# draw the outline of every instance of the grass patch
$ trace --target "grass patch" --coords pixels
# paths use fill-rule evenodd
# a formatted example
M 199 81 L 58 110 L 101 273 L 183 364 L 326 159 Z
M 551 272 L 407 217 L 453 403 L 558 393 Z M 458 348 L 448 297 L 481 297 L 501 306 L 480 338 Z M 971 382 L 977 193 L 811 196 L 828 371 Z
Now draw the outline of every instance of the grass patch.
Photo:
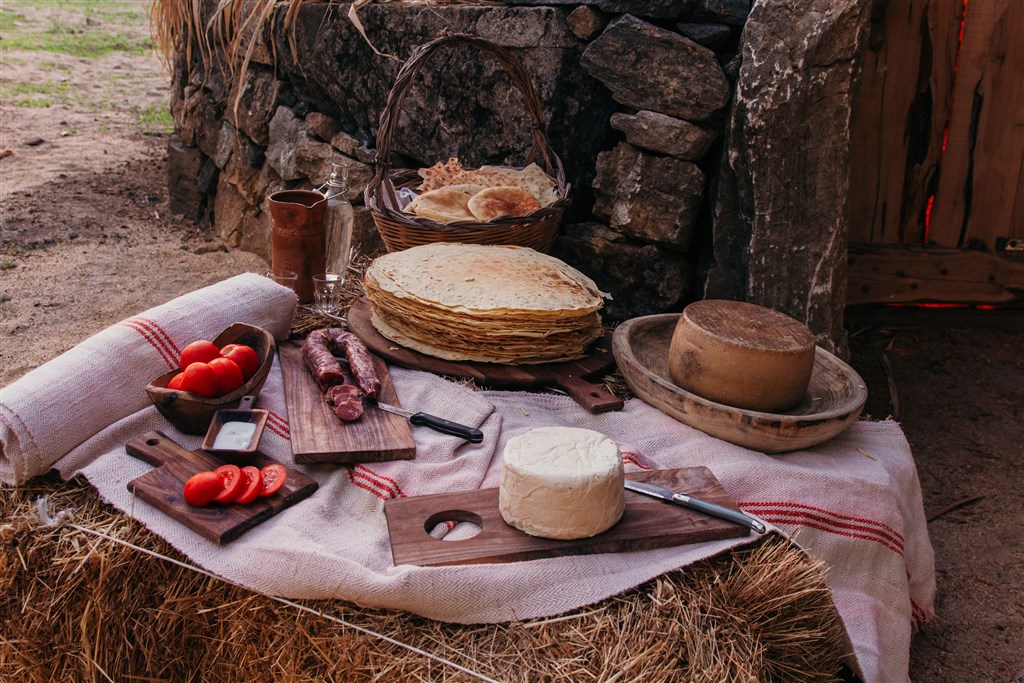
M 152 40 L 119 35 L 113 35 L 85 30 L 70 30 L 53 29 L 43 32 L 3 38 L 4 47 L 9 50 L 42 51 L 66 54 L 77 57 L 98 57 L 116 53 L 122 53 L 138 55 L 146 55 L 152 48 Z
M 70 89 L 70 82 L 66 81 L 57 81 L 49 80 L 37 83 L 22 83 L 0 84 L 0 97 L 4 99 L 18 95 L 31 94 L 48 94 L 66 96 Z
M 54 101 L 44 98 L 24 98 L 14 102 L 15 107 L 34 108 L 45 108 L 53 105 Z
M 146 25 L 145 7 L 140 3 L 132 3 L 116 0 L 48 0 L 44 3 L 6 3 L 24 5 L 23 14 L 6 9 L 0 10 L 0 30 L 3 50 L 43 51 L 66 54 L 76 57 L 96 57 L 117 53 L 144 55 L 152 50 L 152 41 L 146 30 L 138 30 Z M 51 10 L 53 15 L 40 18 L 41 12 Z
M 167 135 L 173 132 L 173 119 L 166 103 L 153 103 L 140 112 L 139 112 L 136 118 L 141 130 L 144 135 Z

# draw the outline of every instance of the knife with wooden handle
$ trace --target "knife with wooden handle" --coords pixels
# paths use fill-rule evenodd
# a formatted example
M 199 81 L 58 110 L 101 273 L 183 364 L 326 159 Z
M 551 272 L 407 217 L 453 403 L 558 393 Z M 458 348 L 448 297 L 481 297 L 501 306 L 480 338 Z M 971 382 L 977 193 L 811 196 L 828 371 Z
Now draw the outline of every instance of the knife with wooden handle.
M 742 512 L 684 494 L 674 492 L 669 489 L 643 482 L 634 481 L 627 479 L 625 483 L 625 489 L 660 499 L 718 518 L 733 522 L 749 528 L 759 534 L 764 534 L 767 530 L 766 524 Z
M 378 401 L 364 395 L 362 399 L 364 404 L 407 418 L 412 425 L 424 426 L 439 432 L 460 437 L 472 443 L 480 443 L 483 439 L 483 433 L 478 429 L 474 428 L 426 413 L 410 411 Z

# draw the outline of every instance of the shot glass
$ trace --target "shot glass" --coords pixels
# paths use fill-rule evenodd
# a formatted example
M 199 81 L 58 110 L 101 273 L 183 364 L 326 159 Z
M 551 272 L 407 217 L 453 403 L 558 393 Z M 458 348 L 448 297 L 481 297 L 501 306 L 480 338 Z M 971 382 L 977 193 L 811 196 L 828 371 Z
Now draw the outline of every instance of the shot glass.
M 264 276 L 270 279 L 281 285 L 288 287 L 294 291 L 297 291 L 298 275 L 296 272 L 284 270 L 273 270 L 265 273 Z
M 336 273 L 321 273 L 313 276 L 315 308 L 320 312 L 329 315 L 336 315 L 340 312 L 343 295 L 344 275 Z

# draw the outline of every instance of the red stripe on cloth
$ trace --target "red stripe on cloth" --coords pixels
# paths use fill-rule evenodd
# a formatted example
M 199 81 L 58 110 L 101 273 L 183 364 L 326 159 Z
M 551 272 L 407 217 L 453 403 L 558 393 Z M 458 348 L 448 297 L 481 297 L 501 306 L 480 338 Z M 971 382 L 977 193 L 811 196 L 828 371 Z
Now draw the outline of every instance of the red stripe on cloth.
M 287 420 L 275 412 L 271 411 L 270 410 L 267 421 L 267 427 L 272 431 L 285 439 L 290 440 L 290 431 Z
M 355 469 L 371 477 L 376 477 L 379 481 L 385 483 L 381 485 L 390 485 L 396 493 L 396 497 L 406 497 L 406 495 L 397 482 L 393 479 L 384 475 L 382 475 L 362 465 L 357 465 Z
M 903 538 L 895 538 L 891 535 L 869 525 L 837 521 L 822 515 L 801 511 L 795 511 L 784 508 L 757 507 L 754 511 L 762 515 L 790 515 L 812 520 L 822 524 L 831 525 L 840 528 L 874 535 L 900 548 L 902 554 Z M 748 510 L 748 506 L 740 506 Z
M 355 480 L 351 472 L 350 471 L 349 476 L 352 483 L 356 486 L 369 492 L 382 500 L 388 500 L 390 497 L 378 491 L 372 486 L 363 482 Z
M 750 501 L 741 503 L 741 507 L 781 507 L 802 509 L 827 514 L 838 519 L 865 524 L 873 525 L 888 532 L 901 544 L 903 543 L 903 538 L 901 533 L 886 524 L 870 519 L 845 515 L 826 509 L 793 502 L 781 501 Z
M 622 451 L 623 462 L 627 464 L 631 464 L 643 470 L 651 470 L 652 468 L 639 462 L 640 454 L 627 451 Z
M 155 321 L 151 319 L 136 316 L 134 319 L 141 322 L 157 333 L 160 338 L 167 344 L 175 355 L 180 357 L 180 351 L 173 341 L 172 337 Z
M 178 358 L 170 354 L 149 329 L 130 319 L 117 324 L 129 328 L 141 335 L 161 356 L 170 369 L 176 369 L 178 366 Z
M 372 492 L 383 500 L 396 498 L 405 496 L 401 492 L 368 475 L 366 471 L 359 471 L 358 467 L 349 471 L 349 478 L 354 484 Z
M 802 513 L 787 513 L 775 515 L 762 513 L 756 516 L 766 521 L 776 524 L 791 524 L 811 528 L 846 537 L 875 542 L 890 550 L 902 558 L 903 554 L 902 547 L 898 546 L 883 538 L 863 533 L 854 533 L 854 529 L 846 528 L 826 523 L 820 523 Z

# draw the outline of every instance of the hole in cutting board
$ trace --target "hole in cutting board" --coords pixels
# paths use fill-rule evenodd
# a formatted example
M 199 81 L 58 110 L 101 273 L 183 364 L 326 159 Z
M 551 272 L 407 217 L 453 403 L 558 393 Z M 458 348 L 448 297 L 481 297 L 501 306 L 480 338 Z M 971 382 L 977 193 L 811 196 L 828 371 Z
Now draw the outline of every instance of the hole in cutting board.
M 449 510 L 432 514 L 424 523 L 424 531 L 433 538 L 444 541 L 456 541 L 467 540 L 476 536 L 483 530 L 483 521 L 479 514 L 464 510 Z

